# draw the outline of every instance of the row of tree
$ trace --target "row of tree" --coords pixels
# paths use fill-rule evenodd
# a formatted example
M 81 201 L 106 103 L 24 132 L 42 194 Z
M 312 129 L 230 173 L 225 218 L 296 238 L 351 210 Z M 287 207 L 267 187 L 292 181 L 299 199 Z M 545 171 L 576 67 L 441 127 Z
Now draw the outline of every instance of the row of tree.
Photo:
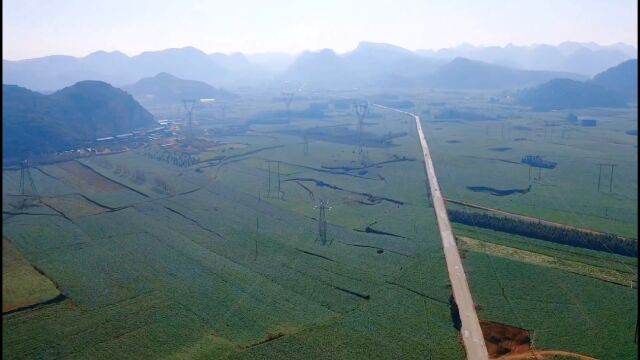
M 613 234 L 602 234 L 546 224 L 527 221 L 506 217 L 500 217 L 478 212 L 471 212 L 451 209 L 447 211 L 452 222 L 514 234 L 562 244 L 638 258 L 638 244 L 636 239 L 625 239 Z
M 199 158 L 188 154 L 172 151 L 162 150 L 157 149 L 153 150 L 150 150 L 144 153 L 146 156 L 153 159 L 163 161 L 178 167 L 188 167 L 195 164 L 199 162 Z

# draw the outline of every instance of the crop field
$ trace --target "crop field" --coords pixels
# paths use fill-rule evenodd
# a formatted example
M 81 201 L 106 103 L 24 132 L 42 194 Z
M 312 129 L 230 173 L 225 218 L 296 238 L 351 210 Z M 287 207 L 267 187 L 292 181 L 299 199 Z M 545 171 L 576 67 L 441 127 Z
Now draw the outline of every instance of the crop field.
M 18 212 L 6 200 L 3 233 L 34 264 L 57 283 L 66 300 L 3 318 L 3 352 L 10 358 L 105 358 L 117 351 L 129 358 L 308 358 L 371 358 L 383 353 L 404 358 L 464 358 L 464 352 L 452 320 L 448 279 L 434 215 L 428 204 L 423 169 L 414 135 L 395 136 L 391 147 L 368 147 L 368 163 L 362 166 L 353 146 L 329 131 L 321 139 L 309 139 L 307 155 L 303 150 L 302 137 L 287 130 L 348 123 L 347 136 L 352 137 L 354 117 L 347 111 L 322 118 L 294 120 L 293 124 L 259 124 L 237 134 L 213 136 L 225 144 L 200 153 L 195 164 L 183 167 L 149 154 L 151 148 L 31 168 L 35 184 L 41 196 L 41 204 Z M 409 132 L 411 124 L 393 115 L 372 114 L 367 130 L 375 140 L 389 133 Z M 227 115 L 231 120 L 211 123 L 213 127 L 229 127 L 254 117 L 240 104 Z M 318 200 L 328 200 L 326 244 L 318 238 Z M 19 171 L 4 171 L 5 197 L 18 193 Z M 272 163 L 270 180 L 267 160 L 280 161 L 280 196 L 276 191 L 276 165 Z M 282 107 L 269 99 L 262 106 L 268 111 Z
M 60 293 L 54 284 L 47 278 L 32 267 L 29 263 L 9 241 L 3 237 L 2 242 L 3 285 L 2 289 L 3 303 L 3 314 L 36 305 L 56 298 Z
M 487 94 L 471 93 L 464 96 L 435 93 L 418 102 L 415 112 L 422 117 L 431 142 L 436 170 L 448 198 L 522 214 L 637 239 L 637 136 L 629 135 L 625 131 L 637 128 L 637 108 L 619 109 L 587 109 L 573 111 L 576 116 L 597 119 L 597 127 L 582 127 L 567 120 L 568 111 L 536 112 L 520 107 L 489 103 Z M 545 160 L 556 162 L 557 166 L 552 169 L 531 168 L 520 162 L 525 155 L 540 155 Z M 610 168 L 602 167 L 600 192 L 598 191 L 599 163 L 616 164 L 610 192 L 609 181 L 611 177 Z M 461 109 L 465 113 L 442 117 L 439 113 L 449 109 Z
M 637 242 L 637 138 L 625 132 L 637 127 L 637 109 L 592 109 L 574 112 L 580 117 L 597 118 L 598 126 L 589 128 L 569 123 L 566 119 L 568 112 L 531 112 L 525 108 L 487 103 L 487 94 L 469 93 L 464 95 L 432 94 L 417 106 L 416 113 L 422 115 L 445 197 L 484 207 L 516 213 L 531 217 L 622 236 Z M 466 225 L 454 224 L 454 229 L 463 252 L 465 268 L 481 319 L 514 326 L 529 330 L 533 348 L 540 350 L 564 350 L 604 359 L 637 359 L 635 336 L 637 305 L 637 258 L 584 249 Z M 520 160 L 526 155 L 539 155 L 558 164 L 552 169 L 530 168 Z M 613 182 L 609 193 L 610 171 L 604 167 L 598 192 L 598 163 L 616 163 Z M 443 109 L 463 109 L 451 116 Z M 466 210 L 463 206 L 449 203 L 450 208 Z
M 33 167 L 31 171 L 41 199 L 39 205 L 17 210 L 11 203 L 19 191 L 20 171 L 3 170 L 3 234 L 27 260 L 57 284 L 65 300 L 3 317 L 3 353 L 10 359 L 54 358 L 75 359 L 111 358 L 117 351 L 124 358 L 206 359 L 343 358 L 463 359 L 464 352 L 450 306 L 451 292 L 435 216 L 430 204 L 419 143 L 412 118 L 373 107 L 364 124 L 366 151 L 357 153 L 356 116 L 340 96 L 317 93 L 295 99 L 291 107 L 291 121 L 285 121 L 283 103 L 270 94 L 247 94 L 223 108 L 203 106 L 194 112 L 195 126 L 202 150 L 192 155 L 151 145 L 122 153 Z M 636 238 L 637 159 L 631 155 L 638 138 L 626 134 L 636 109 L 616 113 L 603 110 L 585 114 L 602 120 L 596 128 L 569 128 L 561 138 L 557 126 L 552 140 L 539 137 L 544 120 L 561 122 L 566 114 L 528 112 L 523 109 L 491 104 L 479 94 L 432 93 L 413 98 L 425 123 L 442 189 L 452 199 Z M 533 331 L 535 348 L 572 351 L 603 358 L 633 358 L 633 315 L 637 298 L 637 259 L 567 246 L 456 224 L 471 288 L 481 318 Z M 542 179 L 529 181 L 527 168 L 519 159 L 533 151 L 559 164 L 555 169 L 542 169 Z M 502 117 L 498 120 L 466 121 L 436 118 L 440 107 L 454 107 Z M 618 162 L 612 192 L 596 192 L 597 162 Z M 152 109 L 157 118 L 179 121 L 185 116 L 178 106 Z M 320 203 L 326 203 L 326 239 L 319 234 Z M 498 197 L 486 189 L 527 189 Z

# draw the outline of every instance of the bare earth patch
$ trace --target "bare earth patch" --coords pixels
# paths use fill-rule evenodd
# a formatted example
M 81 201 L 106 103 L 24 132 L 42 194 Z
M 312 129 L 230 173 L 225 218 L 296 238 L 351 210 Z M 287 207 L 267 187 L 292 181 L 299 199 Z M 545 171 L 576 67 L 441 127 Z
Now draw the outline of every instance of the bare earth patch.
M 88 188 L 95 191 L 106 192 L 112 192 L 124 190 L 122 186 L 101 175 L 87 167 L 75 161 L 71 161 L 56 165 L 71 175 L 69 178 L 74 184 L 84 189 Z

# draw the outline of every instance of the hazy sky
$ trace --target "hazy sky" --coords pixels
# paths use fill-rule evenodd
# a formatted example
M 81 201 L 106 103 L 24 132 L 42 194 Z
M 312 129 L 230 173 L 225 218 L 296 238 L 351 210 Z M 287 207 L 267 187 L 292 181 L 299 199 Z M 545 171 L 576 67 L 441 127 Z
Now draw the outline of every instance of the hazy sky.
M 624 42 L 637 47 L 637 2 L 633 0 L 317 0 L 224 0 L 220 1 L 178 0 L 3 0 L 3 58 L 12 60 L 56 54 L 83 56 L 97 50 L 119 50 L 129 55 L 135 55 L 143 51 L 176 47 L 193 46 L 207 52 L 239 52 L 252 53 L 274 51 L 297 52 L 307 49 L 331 48 L 339 52 L 350 50 L 360 41 L 387 42 L 410 49 L 433 49 L 458 45 L 463 42 L 479 45 L 505 45 L 510 42 L 521 46 L 536 43 L 557 44 L 564 41 L 594 41 L 601 44 Z

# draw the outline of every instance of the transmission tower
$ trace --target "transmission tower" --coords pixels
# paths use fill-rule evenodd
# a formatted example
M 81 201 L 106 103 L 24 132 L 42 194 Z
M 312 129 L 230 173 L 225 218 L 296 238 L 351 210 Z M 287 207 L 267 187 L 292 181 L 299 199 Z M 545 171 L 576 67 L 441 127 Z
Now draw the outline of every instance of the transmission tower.
M 358 103 L 354 103 L 354 108 L 358 119 L 357 128 L 357 140 L 356 150 L 357 154 L 363 163 L 365 159 L 365 147 L 364 143 L 363 134 L 364 119 L 368 114 L 369 110 L 369 106 L 368 102 L 360 102 Z
M 182 101 L 188 117 L 187 120 L 187 128 L 186 139 L 187 143 L 190 143 L 192 139 L 193 134 L 192 131 L 192 115 L 193 109 L 197 101 L 198 100 L 192 99 L 183 99 Z
M 29 164 L 27 160 L 21 161 L 20 188 L 20 201 L 18 207 L 22 209 L 32 205 L 39 199 L 39 196 L 32 177 Z
M 618 165 L 617 164 L 605 163 L 601 163 L 597 164 L 599 167 L 598 184 L 597 191 L 599 192 L 600 190 L 602 174 L 602 168 L 603 166 L 610 167 L 610 173 L 609 188 L 609 192 L 612 192 L 612 187 L 613 179 L 614 167 Z
M 225 119 L 227 106 L 227 102 L 225 101 L 220 101 L 216 102 L 218 103 L 220 107 L 219 108 L 220 120 L 224 121 Z
M 294 94 L 295 93 L 289 92 L 282 92 L 282 96 L 285 104 L 286 110 L 286 117 L 288 123 L 290 120 L 290 106 L 293 100 Z
M 328 206 L 328 201 L 321 199 L 319 201 L 319 205 L 314 207 L 315 208 L 319 209 L 318 226 L 318 236 L 316 241 L 320 241 L 322 245 L 326 245 L 328 243 L 327 236 L 326 210 L 331 210 L 331 207 Z M 331 240 L 329 244 L 333 241 Z
M 307 156 L 309 151 L 308 146 L 309 145 L 308 140 L 308 138 L 305 132 L 303 139 L 303 153 L 306 157 Z
M 268 188 L 267 197 L 270 198 L 282 199 L 284 197 L 284 193 L 281 190 L 280 165 L 280 161 L 274 160 L 266 160 L 268 167 Z M 275 184 L 272 185 L 272 164 L 276 163 L 275 168 L 276 174 L 274 174 L 275 180 Z

